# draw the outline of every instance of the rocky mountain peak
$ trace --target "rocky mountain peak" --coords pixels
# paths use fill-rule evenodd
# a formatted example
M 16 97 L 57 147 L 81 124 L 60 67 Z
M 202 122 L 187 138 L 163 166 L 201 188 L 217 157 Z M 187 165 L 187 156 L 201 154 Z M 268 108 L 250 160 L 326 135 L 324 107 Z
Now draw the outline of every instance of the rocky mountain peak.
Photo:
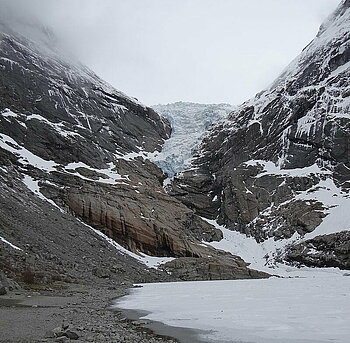
M 185 171 L 176 176 L 170 188 L 171 193 L 202 216 L 216 220 L 227 228 L 238 231 L 268 245 L 271 240 L 280 240 L 279 246 L 292 245 L 302 239 L 314 238 L 320 234 L 333 234 L 348 229 L 347 219 L 338 220 L 337 213 L 349 205 L 348 192 L 350 173 L 350 97 L 350 50 L 349 1 L 343 1 L 335 12 L 322 26 L 318 35 L 284 71 L 272 85 L 234 110 L 227 119 L 216 125 L 202 142 L 200 154 L 192 163 L 191 169 Z
M 94 248 L 87 252 L 88 241 L 101 240 L 117 254 L 130 255 L 143 261 L 155 260 L 159 263 L 168 261 L 167 270 L 176 270 L 180 278 L 193 279 L 244 277 L 266 277 L 266 274 L 249 270 L 246 263 L 236 256 L 218 251 L 200 241 L 221 240 L 221 232 L 198 216 L 179 201 L 165 193 L 162 183 L 166 176 L 161 169 L 147 159 L 147 154 L 161 150 L 164 141 L 170 137 L 171 129 L 169 122 L 154 110 L 144 105 L 137 100 L 115 89 L 97 76 L 88 68 L 59 50 L 59 45 L 55 45 L 50 34 L 39 26 L 23 32 L 18 25 L 8 26 L 7 21 L 0 33 L 0 179 L 3 186 L 0 192 L 1 218 L 7 218 L 1 228 L 1 244 L 6 244 L 6 252 L 0 254 L 0 268 L 15 276 L 29 266 L 48 272 L 53 265 L 48 259 L 63 241 L 68 250 L 83 249 L 82 255 L 91 256 L 87 265 L 94 266 L 95 254 L 103 261 L 103 249 Z M 209 262 L 200 270 L 193 269 L 193 259 L 211 262 L 216 266 L 209 270 Z M 18 255 L 29 256 L 22 259 L 11 269 L 4 259 L 18 260 Z M 44 217 L 37 227 L 27 218 Z M 37 267 L 28 261 L 30 256 L 39 256 Z M 71 271 L 72 265 L 67 257 L 62 257 L 66 268 Z M 168 260 L 183 257 L 180 264 Z M 24 203 L 34 203 L 24 210 Z M 75 227 L 80 235 L 74 235 Z

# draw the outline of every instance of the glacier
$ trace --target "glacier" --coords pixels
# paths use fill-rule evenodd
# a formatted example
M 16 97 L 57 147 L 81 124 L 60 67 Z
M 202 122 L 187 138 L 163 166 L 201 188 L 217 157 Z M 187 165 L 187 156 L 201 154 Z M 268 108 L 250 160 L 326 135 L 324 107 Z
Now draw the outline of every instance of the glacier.
M 227 104 L 202 104 L 187 102 L 177 102 L 164 105 L 155 105 L 151 107 L 164 117 L 170 122 L 172 129 L 172 133 L 170 139 L 166 140 L 161 151 L 148 155 L 149 159 L 156 164 L 167 173 L 169 178 L 173 177 L 177 173 L 182 171 L 190 167 L 192 156 L 197 146 L 199 145 L 211 126 L 221 120 L 226 118 L 228 114 L 237 107 Z

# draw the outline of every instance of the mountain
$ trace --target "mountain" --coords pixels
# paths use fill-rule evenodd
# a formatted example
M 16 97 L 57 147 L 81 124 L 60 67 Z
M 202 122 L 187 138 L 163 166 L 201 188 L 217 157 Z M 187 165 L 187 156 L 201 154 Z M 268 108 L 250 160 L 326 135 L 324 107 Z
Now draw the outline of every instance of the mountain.
M 263 277 L 267 274 L 248 269 L 247 264 L 240 258 L 205 245 L 201 241 L 221 240 L 223 233 L 197 215 L 175 198 L 168 195 L 163 188 L 163 181 L 166 177 L 162 170 L 143 156 L 160 150 L 165 140 L 170 137 L 171 129 L 169 122 L 152 109 L 143 105 L 136 99 L 116 90 L 62 50 L 53 33 L 34 22 L 17 23 L 7 19 L 2 11 L 0 42 L 0 230 L 0 268 L 8 277 L 20 282 L 29 278 L 37 283 L 50 283 L 56 280 L 91 280 L 106 278 L 113 282 L 127 280 L 152 281 L 161 280 Z M 161 269 L 149 271 L 148 267 L 162 264 Z
M 151 107 L 168 120 L 172 128 L 172 133 L 170 138 L 166 140 L 162 148 L 161 152 L 157 152 L 152 155 L 149 155 L 150 159 L 171 177 L 177 173 L 189 167 L 194 152 L 206 134 L 208 130 L 212 125 L 225 118 L 235 107 L 228 104 L 202 104 L 186 102 L 178 102 L 165 105 L 156 105 Z
M 201 144 L 198 155 L 192 162 L 191 168 L 177 174 L 169 187 L 169 193 L 191 208 L 199 215 L 215 221 L 227 229 L 241 233 L 245 236 L 253 237 L 257 243 L 266 248 L 266 260 L 271 262 L 282 261 L 304 265 L 349 268 L 350 249 L 349 242 L 349 218 L 350 199 L 349 195 L 350 163 L 350 84 L 350 0 L 345 0 L 323 24 L 316 37 L 288 67 L 271 86 L 237 108 L 227 118 L 212 128 Z M 233 248 L 228 250 L 238 252 Z

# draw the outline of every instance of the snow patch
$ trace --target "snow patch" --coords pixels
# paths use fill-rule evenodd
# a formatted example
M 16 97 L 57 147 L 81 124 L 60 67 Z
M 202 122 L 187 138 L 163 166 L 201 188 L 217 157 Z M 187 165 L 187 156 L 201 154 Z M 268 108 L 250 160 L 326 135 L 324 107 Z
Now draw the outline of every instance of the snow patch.
M 311 239 L 319 235 L 330 234 L 347 230 L 350 230 L 350 194 L 343 191 L 335 185 L 333 179 L 327 178 L 326 180 L 322 180 L 315 186 L 306 192 L 304 192 L 296 196 L 295 200 L 314 200 L 322 202 L 327 209 L 326 211 L 327 215 L 322 222 L 313 232 L 306 234 L 303 238 L 303 240 Z
M 329 170 L 320 168 L 317 164 L 308 167 L 291 169 L 282 169 L 278 166 L 274 165 L 276 164 L 271 161 L 257 160 L 250 160 L 244 163 L 244 165 L 249 166 L 255 166 L 262 167 L 263 171 L 258 174 L 257 177 L 261 177 L 267 175 L 279 175 L 283 176 L 296 177 L 309 176 L 313 174 L 316 175 L 330 175 L 331 173 Z
M 0 236 L 0 241 L 8 245 L 12 248 L 16 250 L 23 251 L 23 250 L 10 242 L 4 238 Z
M 103 169 L 99 169 L 93 168 L 89 166 L 82 162 L 73 162 L 75 163 L 70 163 L 64 167 L 67 172 L 75 175 L 83 179 L 91 181 L 96 182 L 107 184 L 124 184 L 130 186 L 127 182 L 129 179 L 127 175 L 122 176 L 115 170 L 116 168 L 112 162 L 108 164 L 110 168 Z M 81 175 L 78 171 L 72 172 L 69 170 L 75 170 L 78 168 L 84 168 L 90 171 L 98 173 L 104 176 L 99 176 L 97 180 Z
M 277 240 L 271 238 L 259 243 L 252 237 L 247 237 L 246 235 L 236 231 L 231 231 L 220 225 L 214 220 L 203 219 L 218 229 L 223 233 L 223 239 L 218 242 L 202 242 L 217 249 L 226 251 L 239 256 L 245 261 L 249 263 L 250 268 L 285 277 L 306 277 L 311 275 L 315 276 L 320 274 L 329 273 L 339 274 L 339 268 L 323 268 L 295 267 L 275 262 L 275 257 L 280 255 L 288 246 L 296 244 L 323 234 L 329 234 L 349 230 L 350 214 L 348 210 L 350 207 L 350 197 L 340 195 L 337 197 L 332 196 L 336 190 L 341 193 L 336 187 L 331 191 L 322 187 L 313 193 L 304 192 L 296 198 L 304 200 L 314 200 L 323 201 L 324 205 L 328 206 L 327 211 L 328 215 L 324 218 L 322 223 L 312 232 L 302 236 L 296 233 L 290 238 Z M 332 180 L 320 181 L 320 186 L 324 183 L 329 186 L 332 185 Z
M 40 169 L 44 171 L 50 172 L 55 170 L 54 168 L 58 166 L 54 161 L 50 161 L 42 159 L 25 148 L 19 145 L 15 140 L 8 136 L 0 133 L 0 147 L 18 156 L 19 162 L 25 165 L 31 165 Z
M 48 173 L 53 171 L 60 170 L 63 168 L 66 173 L 73 174 L 85 180 L 107 184 L 124 184 L 130 187 L 128 176 L 123 176 L 118 173 L 113 163 L 109 163 L 109 168 L 99 169 L 91 167 L 82 162 L 70 163 L 66 166 L 62 166 L 52 161 L 45 160 L 34 154 L 25 148 L 19 145 L 15 140 L 8 136 L 0 133 L 0 147 L 18 156 L 18 161 L 24 165 L 30 165 Z M 74 170 L 81 167 L 97 173 L 99 179 L 93 179 L 82 175 Z
M 26 121 L 33 120 L 37 120 L 41 121 L 50 126 L 60 135 L 67 138 L 72 137 L 78 136 L 82 138 L 83 138 L 79 133 L 69 130 L 66 128 L 64 123 L 63 122 L 59 123 L 54 123 L 48 120 L 40 115 L 36 114 L 31 114 L 26 117 Z
M 64 212 L 54 201 L 44 196 L 40 191 L 39 182 L 38 180 L 34 180 L 31 176 L 27 175 L 24 175 L 24 177 L 22 181 L 27 187 L 30 191 L 36 195 L 41 199 L 48 202 L 49 203 L 60 210 L 60 212 Z

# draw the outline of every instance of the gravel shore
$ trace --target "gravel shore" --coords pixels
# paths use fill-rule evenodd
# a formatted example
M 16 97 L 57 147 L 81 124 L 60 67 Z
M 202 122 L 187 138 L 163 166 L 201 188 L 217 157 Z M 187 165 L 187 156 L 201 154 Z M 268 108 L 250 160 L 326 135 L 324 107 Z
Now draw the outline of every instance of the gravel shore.
M 93 285 L 71 284 L 63 285 L 59 289 L 53 290 L 45 289 L 38 291 L 29 290 L 13 291 L 0 297 L 0 342 L 66 342 L 70 341 L 81 342 L 114 342 L 147 343 L 160 342 L 174 343 L 179 341 L 168 337 L 156 335 L 150 330 L 142 326 L 140 322 L 128 320 L 123 314 L 109 309 L 113 299 L 125 295 L 133 284 L 122 284 L 110 286 L 103 284 Z

